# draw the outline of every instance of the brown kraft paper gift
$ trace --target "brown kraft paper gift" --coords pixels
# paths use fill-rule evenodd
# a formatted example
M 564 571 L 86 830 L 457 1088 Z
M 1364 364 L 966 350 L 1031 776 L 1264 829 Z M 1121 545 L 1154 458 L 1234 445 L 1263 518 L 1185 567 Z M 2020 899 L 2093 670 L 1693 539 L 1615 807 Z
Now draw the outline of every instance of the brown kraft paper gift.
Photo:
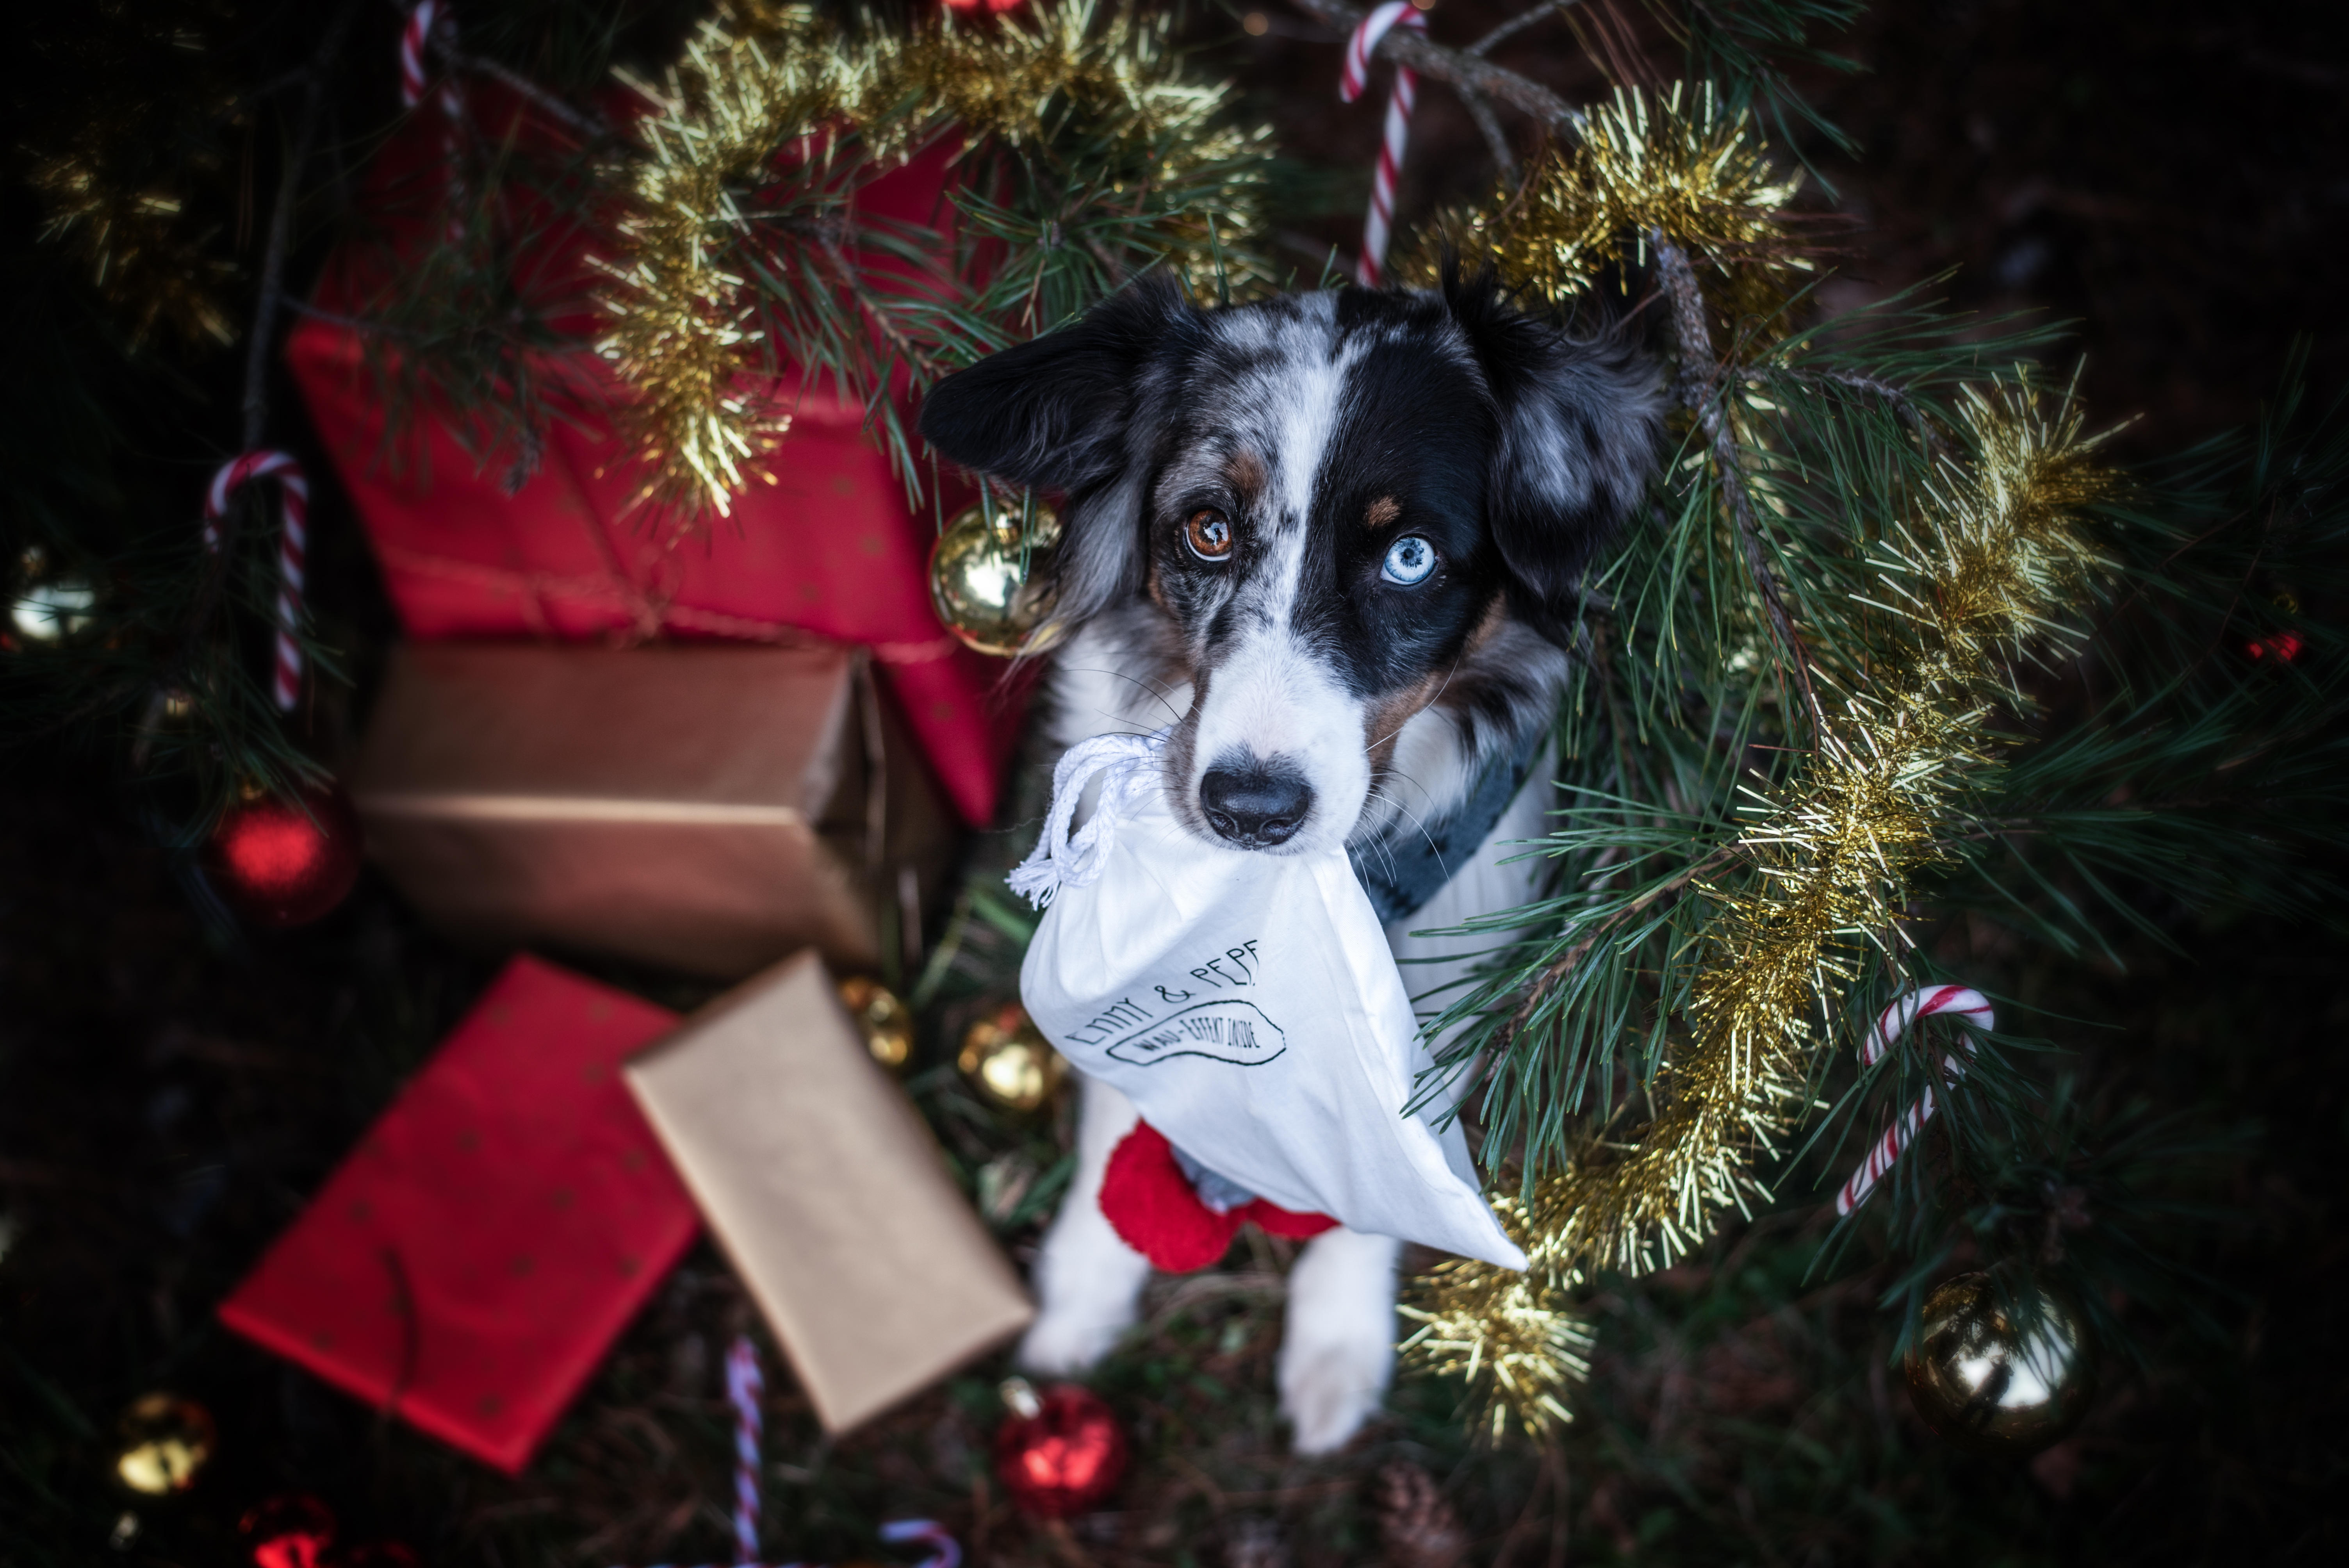
M 770 970 L 710 1004 L 624 1069 L 627 1085 L 791 1360 L 827 1431 L 839 1432 L 891 1406 L 1016 1333 L 1033 1311 L 1012 1270 L 946 1170 L 938 1148 L 899 1087 L 872 1062 L 813 953 Z
M 840 648 L 650 647 L 633 650 L 437 643 L 397 649 L 350 781 L 373 858 L 428 918 L 457 936 L 490 944 L 543 944 L 631 958 L 722 979 L 739 978 L 810 944 L 844 970 L 874 968 L 892 946 L 909 957 L 955 832 L 926 769 L 854 650 Z

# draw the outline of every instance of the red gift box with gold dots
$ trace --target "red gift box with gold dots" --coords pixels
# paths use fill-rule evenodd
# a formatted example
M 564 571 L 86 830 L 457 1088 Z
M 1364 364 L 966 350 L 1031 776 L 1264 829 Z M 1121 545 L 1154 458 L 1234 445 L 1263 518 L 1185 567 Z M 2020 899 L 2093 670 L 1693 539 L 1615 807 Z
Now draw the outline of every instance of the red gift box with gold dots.
M 518 1471 L 698 1232 L 697 1209 L 620 1077 L 624 1060 L 676 1026 L 676 1014 L 529 957 L 513 960 L 219 1310 L 226 1326 L 354 1395 L 508 1472 Z
M 600 644 L 722 641 L 866 648 L 963 820 L 991 823 L 1000 779 L 1017 738 L 1020 687 L 1005 686 L 1003 663 L 967 650 L 939 624 L 929 599 L 926 557 L 939 524 L 973 498 L 947 469 L 929 480 L 939 492 L 917 510 L 867 422 L 865 409 L 817 376 L 777 391 L 792 413 L 789 431 L 723 515 L 687 527 L 640 504 L 650 469 L 617 430 L 612 414 L 629 396 L 605 364 L 587 347 L 538 352 L 533 373 L 554 407 L 526 462 L 486 439 L 485 431 L 397 391 L 400 329 L 378 318 L 389 275 L 415 264 L 444 218 L 439 133 L 419 116 L 376 159 L 364 191 L 365 222 L 329 263 L 285 350 L 287 364 L 367 535 L 389 596 L 409 634 L 419 640 L 506 638 Z M 521 237 L 512 281 L 552 323 L 584 342 L 596 328 L 595 217 L 549 211 L 517 191 L 504 226 Z M 956 148 L 941 142 L 856 191 L 857 211 L 889 225 L 940 229 L 954 219 L 947 194 Z M 486 83 L 470 109 L 492 138 L 560 152 L 566 133 Z

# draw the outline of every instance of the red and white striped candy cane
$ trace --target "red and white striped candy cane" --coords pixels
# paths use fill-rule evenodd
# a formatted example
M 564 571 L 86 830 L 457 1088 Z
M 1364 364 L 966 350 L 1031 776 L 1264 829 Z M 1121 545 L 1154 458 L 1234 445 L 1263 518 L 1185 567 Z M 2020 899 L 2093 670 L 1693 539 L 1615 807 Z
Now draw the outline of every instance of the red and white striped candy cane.
M 1383 137 L 1365 224 L 1363 245 L 1355 273 L 1362 286 L 1378 287 L 1390 237 L 1399 171 L 1408 137 L 1409 120 L 1415 100 L 1417 75 L 1410 67 L 1398 63 L 1385 118 Z M 1409 0 L 1389 0 L 1365 15 L 1350 38 L 1341 77 L 1341 102 L 1356 102 L 1365 91 L 1371 56 L 1381 39 L 1394 26 L 1424 33 L 1426 20 Z
M 275 479 L 281 501 L 280 579 L 277 603 L 274 696 L 280 710 L 291 711 L 298 703 L 303 658 L 295 635 L 301 621 L 306 535 L 307 484 L 299 464 L 285 452 L 264 449 L 243 454 L 222 466 L 213 477 L 205 500 L 202 539 L 208 552 L 218 552 L 222 544 L 221 523 L 233 493 L 250 480 Z
M 738 1336 L 729 1347 L 726 1365 L 727 1391 L 736 1417 L 736 1503 L 733 1517 L 737 1553 L 731 1568 L 761 1568 L 758 1541 L 761 1506 L 759 1486 L 763 1420 L 760 1402 L 764 1381 L 756 1347 L 748 1336 Z M 940 1523 L 926 1519 L 885 1522 L 879 1531 L 884 1542 L 916 1542 L 931 1549 L 920 1568 L 959 1568 L 962 1555 L 958 1544 Z M 806 1564 L 790 1563 L 780 1568 L 809 1568 Z
M 759 1534 L 761 1506 L 759 1485 L 763 1421 L 761 1402 L 764 1380 L 756 1347 L 748 1336 L 738 1336 L 729 1347 L 726 1367 L 727 1392 L 736 1416 L 736 1504 L 732 1519 L 737 1546 L 732 1568 L 763 1568 L 759 1556 Z M 920 1568 L 959 1568 L 961 1554 L 958 1544 L 941 1524 L 926 1519 L 884 1522 L 879 1532 L 886 1542 L 918 1542 L 932 1548 Z M 787 1563 L 780 1568 L 810 1568 L 804 1563 Z
M 439 0 L 421 0 L 409 10 L 399 40 L 398 52 L 402 104 L 411 108 L 422 102 L 430 77 L 429 52 L 435 27 L 454 28 L 449 11 Z M 440 106 L 453 117 L 460 108 L 452 83 L 444 80 Z
M 760 1490 L 762 1420 L 760 1400 L 764 1383 L 755 1346 L 747 1336 L 738 1336 L 729 1349 L 726 1371 L 728 1394 L 736 1412 L 736 1498 L 733 1517 L 738 1564 L 753 1564 L 760 1561 L 759 1535 L 761 1503 Z
M 918 1568 L 959 1568 L 962 1559 L 959 1545 L 940 1523 L 927 1520 L 906 1520 L 885 1522 L 881 1526 L 880 1536 L 885 1543 L 917 1542 L 931 1548 L 931 1553 Z
M 454 24 L 451 8 L 439 0 L 419 0 L 409 12 L 398 45 L 402 105 L 412 109 L 423 101 L 430 76 L 429 47 L 437 29 L 445 44 L 453 42 Z M 463 191 L 458 168 L 462 100 L 454 73 L 443 72 L 437 99 L 444 121 L 443 140 L 450 211 L 447 235 L 452 242 L 462 239 L 463 224 L 455 212 Z
M 1975 990 L 1951 985 L 1909 992 L 1892 1004 L 1879 1016 L 1861 1047 L 1862 1067 L 1873 1067 L 1909 1024 L 1919 1018 L 1946 1014 L 1963 1020 L 1971 1028 L 1986 1032 L 1995 1027 L 1992 1006 Z M 1884 1133 L 1838 1193 L 1837 1207 L 1839 1215 L 1849 1215 L 1865 1200 L 1938 1109 L 1933 1092 L 1930 1088 Z M 1964 1075 L 1964 1063 L 1952 1055 L 1943 1059 L 1944 1075 L 1952 1080 Z M 1965 1043 L 1970 1056 L 1975 1047 L 1970 1035 Z

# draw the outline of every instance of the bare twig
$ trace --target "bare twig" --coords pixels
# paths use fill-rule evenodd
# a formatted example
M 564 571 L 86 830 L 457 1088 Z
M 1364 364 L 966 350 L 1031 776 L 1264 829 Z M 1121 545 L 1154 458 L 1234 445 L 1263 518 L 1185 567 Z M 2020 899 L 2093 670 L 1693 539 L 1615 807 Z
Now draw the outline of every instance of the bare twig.
M 1518 180 L 1514 156 L 1503 129 L 1485 98 L 1472 88 L 1460 88 L 1458 95 L 1485 139 L 1504 185 L 1514 187 Z
M 1810 676 L 1806 650 L 1787 611 L 1764 545 L 1760 523 L 1735 438 L 1715 391 L 1721 367 L 1714 356 L 1702 294 L 1687 253 L 1667 239 L 1661 230 L 1651 230 L 1649 239 L 1658 256 L 1658 271 L 1671 305 L 1682 362 L 1674 388 L 1681 403 L 1696 415 L 1712 453 L 1747 565 L 1760 593 L 1774 630 L 1793 666 L 1816 732 L 1822 725 L 1823 714 Z
M 448 69 L 487 77 L 501 83 L 545 114 L 594 141 L 609 139 L 614 133 L 611 126 L 600 116 L 582 110 L 519 73 L 495 60 L 451 46 L 436 32 L 432 51 Z
M 1538 83 L 1465 51 L 1430 43 L 1421 33 L 1397 28 L 1386 32 L 1374 51 L 1377 55 L 1407 65 L 1454 88 L 1476 91 L 1506 103 L 1542 123 L 1548 129 L 1578 136 L 1588 117 Z M 1299 10 L 1348 34 L 1362 20 L 1363 11 L 1340 0 L 1293 0 Z
M 267 432 L 267 367 L 284 294 L 284 271 L 301 182 L 314 144 L 331 68 L 360 7 L 357 0 L 348 0 L 331 22 L 307 72 L 301 113 L 284 165 L 266 242 L 255 322 L 249 340 L 243 400 L 243 450 L 257 449 Z M 224 538 L 221 554 L 228 554 Z
M 1499 44 L 1518 32 L 1552 15 L 1562 13 L 1576 4 L 1578 0 L 1543 0 L 1528 10 L 1501 24 L 1468 47 L 1464 53 L 1481 57 Z
M 347 0 L 331 21 L 306 70 L 302 107 L 285 157 L 266 240 L 255 316 L 248 345 L 243 404 L 243 451 L 258 449 L 266 436 L 268 373 L 277 322 L 284 304 L 285 263 L 302 178 L 314 146 L 334 63 L 360 9 L 360 0 Z M 233 559 L 242 508 L 231 507 L 220 522 L 218 542 L 188 623 L 191 640 L 208 623 L 224 590 Z

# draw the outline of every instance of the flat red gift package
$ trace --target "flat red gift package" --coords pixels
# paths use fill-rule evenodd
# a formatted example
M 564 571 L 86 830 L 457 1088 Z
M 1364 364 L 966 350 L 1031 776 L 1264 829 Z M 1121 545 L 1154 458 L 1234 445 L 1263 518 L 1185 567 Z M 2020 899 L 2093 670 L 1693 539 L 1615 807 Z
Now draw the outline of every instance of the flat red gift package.
M 1019 724 L 998 663 L 964 648 L 938 623 L 928 598 L 926 558 L 937 524 L 970 499 L 942 471 L 937 508 L 915 511 L 889 459 L 864 430 L 864 410 L 813 377 L 797 390 L 787 435 L 727 515 L 691 530 L 655 525 L 638 501 L 649 471 L 616 432 L 608 414 L 627 394 L 591 350 L 541 355 L 534 372 L 564 406 L 545 425 L 534 469 L 524 471 L 507 456 L 483 469 L 484 432 L 459 429 L 428 408 L 410 407 L 394 429 L 384 366 L 398 335 L 367 326 L 387 268 L 400 264 L 404 238 L 438 233 L 442 133 L 420 115 L 388 145 L 370 170 L 363 201 L 378 229 L 333 257 L 286 350 L 290 368 L 364 525 L 403 625 L 417 639 L 518 637 L 600 642 L 710 638 L 869 647 L 949 797 L 968 822 L 988 823 Z M 532 234 L 514 282 L 571 333 L 593 333 L 593 232 L 586 222 L 536 211 L 516 224 Z M 954 148 L 940 143 L 855 192 L 858 212 L 882 222 L 936 228 L 953 215 L 946 192 Z M 469 110 L 477 123 L 523 141 L 558 142 L 562 135 L 485 84 Z
M 697 1210 L 619 1076 L 623 1060 L 676 1026 L 676 1014 L 542 962 L 516 957 L 219 1310 L 227 1326 L 359 1398 L 508 1472 L 518 1471 L 698 1232 Z

